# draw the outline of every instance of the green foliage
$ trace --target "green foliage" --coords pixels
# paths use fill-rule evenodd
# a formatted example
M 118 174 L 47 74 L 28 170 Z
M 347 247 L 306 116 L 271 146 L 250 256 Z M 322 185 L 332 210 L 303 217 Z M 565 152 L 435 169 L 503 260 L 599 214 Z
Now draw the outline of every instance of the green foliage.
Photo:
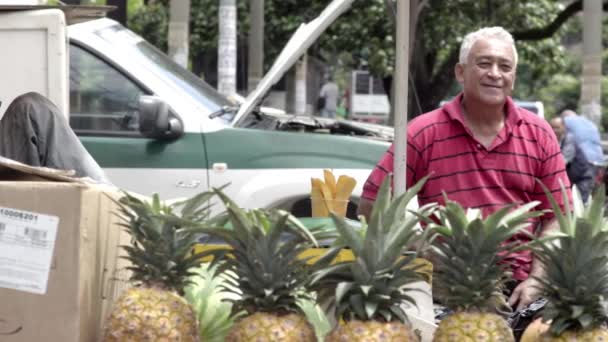
M 232 301 L 240 297 L 225 290 L 229 280 L 225 275 L 218 270 L 218 265 L 212 266 L 206 263 L 192 270 L 193 275 L 190 279 L 191 283 L 185 289 L 185 297 L 195 310 L 199 324 L 199 334 L 201 341 L 210 342 L 223 342 L 234 324 L 243 314 L 243 312 L 232 313 Z M 298 305 L 315 330 L 318 342 L 323 341 L 323 337 L 331 330 L 331 325 L 325 313 L 313 299 L 302 299 L 298 300 Z
M 443 304 L 456 311 L 465 311 L 503 313 L 507 308 L 502 291 L 506 282 L 511 279 L 507 264 L 509 254 L 522 247 L 520 241 L 505 243 L 530 225 L 530 219 L 541 215 L 541 212 L 529 212 L 540 202 L 532 202 L 517 208 L 507 206 L 498 210 L 484 219 L 478 209 L 466 211 L 461 204 L 446 199 L 446 205 L 439 210 L 439 223 L 431 226 L 438 236 L 433 245 L 435 265 L 434 274 L 434 294 Z
M 435 207 L 431 205 L 420 207 L 417 212 L 408 212 L 407 205 L 415 196 L 427 179 L 423 179 L 405 193 L 393 199 L 391 193 L 391 177 L 386 177 L 380 189 L 372 211 L 369 224 L 361 232 L 353 227 L 343 218 L 332 215 L 339 237 L 334 244 L 315 264 L 316 268 L 313 283 L 318 290 L 320 303 L 327 303 L 335 309 L 336 319 L 369 321 L 371 320 L 408 322 L 402 303 L 406 302 L 416 304 L 408 285 L 424 279 L 419 271 L 424 265 L 413 262 L 417 255 L 415 250 L 424 244 L 426 235 L 420 232 L 416 225 L 422 220 L 429 221 L 428 217 L 434 212 Z M 350 249 L 355 258 L 334 263 L 336 257 L 345 246 Z
M 201 224 L 208 221 L 212 224 L 213 220 L 209 218 L 210 212 L 208 203 L 214 194 L 210 192 L 204 192 L 184 201 L 170 205 L 166 205 L 160 201 L 159 195 L 155 194 L 149 202 L 126 193 L 118 200 L 119 210 L 118 214 L 123 220 L 120 224 L 132 237 L 132 245 L 121 246 L 127 253 L 126 259 L 133 264 L 128 268 L 132 273 L 130 280 L 150 286 L 156 286 L 181 293 L 189 282 L 188 277 L 192 275 L 190 269 L 200 264 L 200 258 L 196 255 L 192 255 L 192 250 L 198 239 L 196 228 Z
M 322 308 L 315 301 L 311 299 L 301 299 L 298 303 L 299 306 L 308 320 L 314 328 L 317 341 L 322 342 L 324 341 L 324 337 L 331 331 L 332 327 L 330 322 L 326 314 Z
M 131 29 L 139 34 L 152 44 L 163 51 L 167 51 L 167 38 L 169 15 L 168 6 L 167 8 L 166 1 L 150 1 L 147 6 L 142 6 L 138 8 L 128 16 L 128 25 Z
M 552 76 L 545 87 L 541 87 L 538 91 L 538 99 L 543 102 L 545 109 L 546 117 L 558 116 L 564 109 L 577 109 L 580 96 L 580 77 L 574 74 L 568 73 L 559 73 Z
M 261 209 L 245 210 L 241 208 L 220 190 L 214 190 L 226 207 L 226 214 L 221 216 L 230 227 L 225 224 L 211 225 L 204 231 L 212 237 L 221 240 L 225 247 L 202 252 L 200 257 L 213 256 L 213 263 L 220 263 L 219 269 L 225 274 L 227 280 L 226 291 L 234 295 L 234 310 L 250 313 L 259 312 L 281 313 L 290 312 L 299 312 L 298 300 L 311 297 L 308 292 L 309 268 L 306 264 L 307 260 L 300 257 L 303 252 L 316 245 L 315 229 L 309 230 L 298 220 L 286 211 L 280 210 L 265 210 Z
M 203 264 L 191 271 L 194 275 L 190 278 L 190 285 L 185 288 L 185 297 L 195 310 L 199 324 L 199 334 L 201 341 L 212 342 L 223 342 L 233 324 L 240 316 L 240 314 L 232 315 L 232 305 L 228 300 L 232 295 L 223 289 L 227 281 L 223 275 L 218 272 L 217 266 L 211 266 L 208 264 Z
M 579 196 L 573 196 L 572 210 L 567 204 L 562 212 L 554 197 L 547 188 L 543 186 L 544 191 L 550 201 L 560 228 L 552 237 L 537 241 L 534 252 L 545 267 L 546 276 L 537 279 L 541 285 L 542 296 L 549 300 L 542 313 L 543 321 L 550 322 L 550 332 L 556 336 L 568 331 L 590 330 L 604 325 L 608 318 L 608 305 L 606 301 L 608 294 L 608 221 L 605 216 L 605 186 L 600 187 L 586 207 Z M 562 186 L 561 195 L 566 203 L 568 203 L 567 191 Z
M 466 33 L 483 26 L 502 26 L 514 33 L 522 33 L 530 29 L 545 27 L 565 8 L 562 2 L 551 0 L 523 0 L 514 2 L 494 0 L 481 1 L 473 0 L 429 0 L 420 11 L 411 62 L 412 90 L 417 92 L 423 111 L 435 108 L 442 100 L 460 89 L 454 86 L 453 68 L 462 38 Z M 382 77 L 392 75 L 394 68 L 394 21 L 393 12 L 387 9 L 386 0 L 360 0 L 354 2 L 350 10 L 337 19 L 309 50 L 310 54 L 334 66 L 339 58 L 346 68 L 356 68 L 366 63 L 374 75 Z M 568 61 L 560 43 L 561 36 L 569 30 L 570 20 L 552 37 L 541 40 L 521 40 L 517 42 L 520 58 L 518 80 L 514 96 L 524 99 L 538 99 L 539 94 L 537 90 L 553 84 L 552 76 L 566 70 Z M 266 69 L 273 63 L 280 50 L 300 24 L 318 16 L 328 3 L 328 0 L 265 0 L 265 37 L 264 48 Z M 214 58 L 217 46 L 218 20 L 218 0 L 192 0 L 190 34 L 190 52 L 193 58 Z M 138 10 L 129 21 L 132 28 L 161 49 L 166 50 L 167 10 L 167 0 L 156 0 Z M 239 21 L 238 40 L 245 45 L 248 29 L 248 1 L 237 0 Z M 354 58 L 340 58 L 345 54 Z

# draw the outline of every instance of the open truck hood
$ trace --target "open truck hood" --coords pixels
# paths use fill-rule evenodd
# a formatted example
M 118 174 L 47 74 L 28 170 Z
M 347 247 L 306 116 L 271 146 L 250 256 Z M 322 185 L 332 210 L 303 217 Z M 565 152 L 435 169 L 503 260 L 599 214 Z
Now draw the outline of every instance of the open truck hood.
M 281 52 L 269 71 L 258 84 L 254 91 L 247 96 L 244 103 L 241 104 L 232 122 L 235 127 L 241 124 L 245 119 L 259 104 L 273 85 L 279 81 L 283 76 L 319 37 L 336 18 L 349 9 L 354 0 L 333 0 L 323 11 L 318 17 L 311 21 L 300 25 Z

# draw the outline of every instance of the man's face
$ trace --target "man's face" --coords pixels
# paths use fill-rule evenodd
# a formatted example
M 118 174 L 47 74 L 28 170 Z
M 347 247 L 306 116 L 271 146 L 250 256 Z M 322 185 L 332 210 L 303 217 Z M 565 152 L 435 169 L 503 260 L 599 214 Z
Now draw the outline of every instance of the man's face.
M 475 42 L 470 51 L 466 64 L 457 64 L 455 72 L 458 82 L 462 84 L 465 98 L 468 101 L 472 101 L 479 102 L 486 105 L 502 105 L 506 102 L 506 97 L 511 95 L 515 80 L 515 74 L 516 66 L 514 62 L 514 54 L 512 46 L 505 42 L 495 39 L 482 38 Z

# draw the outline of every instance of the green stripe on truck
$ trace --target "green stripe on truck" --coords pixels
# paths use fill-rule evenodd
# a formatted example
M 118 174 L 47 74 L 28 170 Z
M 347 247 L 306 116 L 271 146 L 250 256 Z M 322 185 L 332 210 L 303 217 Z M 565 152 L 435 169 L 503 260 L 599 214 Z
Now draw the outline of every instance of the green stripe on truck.
M 233 128 L 228 128 L 211 133 L 205 133 L 203 137 L 197 133 L 188 133 L 173 142 L 155 141 L 150 139 L 118 137 L 80 137 L 84 145 L 103 168 L 203 168 L 214 163 L 226 163 L 230 169 L 272 169 L 295 168 L 332 168 L 371 169 L 388 148 L 389 143 L 363 138 L 335 135 Z

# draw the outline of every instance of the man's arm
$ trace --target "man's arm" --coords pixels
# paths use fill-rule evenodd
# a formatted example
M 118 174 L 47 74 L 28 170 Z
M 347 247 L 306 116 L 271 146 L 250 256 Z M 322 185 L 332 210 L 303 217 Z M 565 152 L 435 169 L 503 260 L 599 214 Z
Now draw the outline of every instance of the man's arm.
M 536 278 L 545 278 L 545 271 L 543 265 L 537 258 L 533 256 L 530 274 L 528 278 L 520 283 L 514 290 L 509 299 L 509 303 L 513 308 L 516 303 L 517 305 L 517 310 L 521 310 L 539 298 L 541 293 L 539 288 L 540 284 Z M 540 235 L 541 237 L 547 235 L 549 232 L 559 230 L 559 226 L 556 217 L 544 223 Z
M 369 222 L 374 202 L 370 200 L 363 198 L 361 198 L 358 206 L 357 215 L 363 215 L 365 218 L 367 222 Z

